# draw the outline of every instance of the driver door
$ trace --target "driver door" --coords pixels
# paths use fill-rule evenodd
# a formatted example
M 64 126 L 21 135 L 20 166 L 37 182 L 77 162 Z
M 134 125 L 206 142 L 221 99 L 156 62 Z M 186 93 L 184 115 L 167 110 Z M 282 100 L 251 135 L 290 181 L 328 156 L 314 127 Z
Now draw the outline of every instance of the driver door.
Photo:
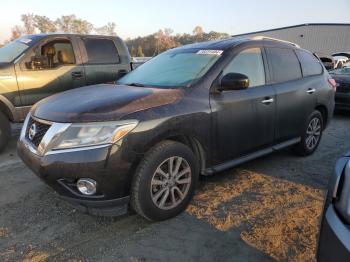
M 248 154 L 254 151 L 272 144 L 274 139 L 274 123 L 276 106 L 275 105 L 275 91 L 270 85 L 266 85 L 265 61 L 262 49 L 258 47 L 251 47 L 243 50 L 234 56 L 230 63 L 224 69 L 221 77 L 229 73 L 239 73 L 248 76 L 249 80 L 249 88 L 242 90 L 237 90 L 216 92 L 212 92 L 210 101 L 213 112 L 214 150 L 214 163 L 219 164 Z
M 79 63 L 80 59 L 74 51 L 71 39 L 62 37 L 60 38 L 52 38 L 37 46 L 19 63 L 16 66 L 17 79 L 23 107 L 24 106 L 29 106 L 34 104 L 44 98 L 53 94 L 82 86 L 86 84 L 83 64 Z

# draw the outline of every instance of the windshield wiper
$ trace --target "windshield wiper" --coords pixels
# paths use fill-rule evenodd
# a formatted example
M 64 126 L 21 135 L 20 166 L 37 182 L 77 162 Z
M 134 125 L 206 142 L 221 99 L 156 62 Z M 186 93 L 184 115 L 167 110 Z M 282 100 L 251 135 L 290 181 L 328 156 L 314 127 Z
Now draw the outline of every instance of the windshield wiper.
M 139 83 L 129 83 L 124 85 L 139 87 L 144 87 L 144 85 Z

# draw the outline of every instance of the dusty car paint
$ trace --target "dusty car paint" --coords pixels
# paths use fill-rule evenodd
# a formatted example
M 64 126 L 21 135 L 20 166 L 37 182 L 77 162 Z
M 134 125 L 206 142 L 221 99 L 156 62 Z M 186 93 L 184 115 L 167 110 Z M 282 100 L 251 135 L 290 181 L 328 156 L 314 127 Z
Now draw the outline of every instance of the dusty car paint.
M 118 120 L 127 115 L 132 113 L 174 103 L 181 98 L 183 91 L 178 89 L 163 89 L 124 86 L 120 86 L 113 84 L 103 84 L 99 85 L 85 87 L 78 90 L 72 90 L 49 97 L 36 104 L 33 108 L 31 113 L 37 117 L 45 120 L 71 123 L 103 121 L 113 121 Z M 75 101 L 81 101 L 79 104 Z

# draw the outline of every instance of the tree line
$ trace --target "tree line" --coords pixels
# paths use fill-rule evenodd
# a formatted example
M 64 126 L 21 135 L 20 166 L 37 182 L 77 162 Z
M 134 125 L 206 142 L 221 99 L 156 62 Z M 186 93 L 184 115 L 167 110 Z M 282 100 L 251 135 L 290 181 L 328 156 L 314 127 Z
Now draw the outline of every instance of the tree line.
M 107 35 L 117 35 L 116 30 L 116 23 L 110 22 L 101 27 L 96 27 L 88 21 L 77 17 L 74 15 L 64 15 L 54 20 L 44 16 L 29 13 L 21 15 L 21 25 L 12 26 L 10 39 L 4 43 L 14 40 L 23 35 L 41 33 L 53 33 L 57 32 L 64 33 L 90 34 Z M 183 34 L 174 34 L 174 31 L 170 28 L 162 29 L 152 34 L 143 37 L 129 38 L 125 40 L 132 57 L 154 56 L 171 48 L 192 43 L 212 40 L 221 39 L 229 37 L 228 33 L 221 33 L 213 31 L 206 33 L 201 26 L 197 26 L 193 29 L 192 34 L 185 33 Z
M 101 27 L 95 27 L 93 24 L 86 20 L 79 18 L 74 15 L 64 15 L 54 20 L 44 16 L 29 13 L 21 15 L 21 25 L 16 25 L 11 28 L 11 34 L 10 39 L 6 42 L 16 39 L 21 36 L 24 35 L 40 33 L 53 33 L 57 32 L 66 33 L 88 34 L 111 35 L 116 35 L 115 28 L 116 30 L 116 23 L 110 22 L 105 25 Z
M 213 31 L 206 33 L 201 26 L 196 26 L 191 34 L 186 33 L 182 34 L 173 34 L 173 30 L 169 28 L 162 29 L 155 33 L 147 36 L 134 38 L 135 39 L 127 39 L 126 43 L 132 56 L 142 57 L 143 56 L 154 56 L 160 53 L 169 49 L 183 45 L 199 42 L 206 41 L 228 38 L 230 36 L 226 33 L 221 33 Z

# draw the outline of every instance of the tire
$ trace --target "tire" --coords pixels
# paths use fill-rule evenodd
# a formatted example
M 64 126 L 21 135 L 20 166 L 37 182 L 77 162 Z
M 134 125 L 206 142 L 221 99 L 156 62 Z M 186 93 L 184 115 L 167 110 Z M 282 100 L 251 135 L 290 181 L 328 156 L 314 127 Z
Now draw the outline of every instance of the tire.
M 131 193 L 131 206 L 140 215 L 151 221 L 161 221 L 175 216 L 184 211 L 192 198 L 197 184 L 199 173 L 198 161 L 191 149 L 184 144 L 172 141 L 163 141 L 158 144 L 148 151 L 140 163 L 133 178 Z M 170 162 L 173 162 L 173 177 L 169 171 Z M 178 173 L 176 171 L 177 163 L 179 163 Z
M 4 150 L 7 144 L 11 137 L 11 128 L 9 120 L 1 111 L 0 113 L 0 152 Z
M 303 133 L 302 134 L 300 143 L 297 144 L 294 149 L 296 153 L 301 156 L 307 156 L 313 154 L 318 147 L 321 140 L 324 126 L 322 114 L 317 110 L 316 110 L 312 112 L 312 113 L 309 117 L 307 122 L 303 129 Z

